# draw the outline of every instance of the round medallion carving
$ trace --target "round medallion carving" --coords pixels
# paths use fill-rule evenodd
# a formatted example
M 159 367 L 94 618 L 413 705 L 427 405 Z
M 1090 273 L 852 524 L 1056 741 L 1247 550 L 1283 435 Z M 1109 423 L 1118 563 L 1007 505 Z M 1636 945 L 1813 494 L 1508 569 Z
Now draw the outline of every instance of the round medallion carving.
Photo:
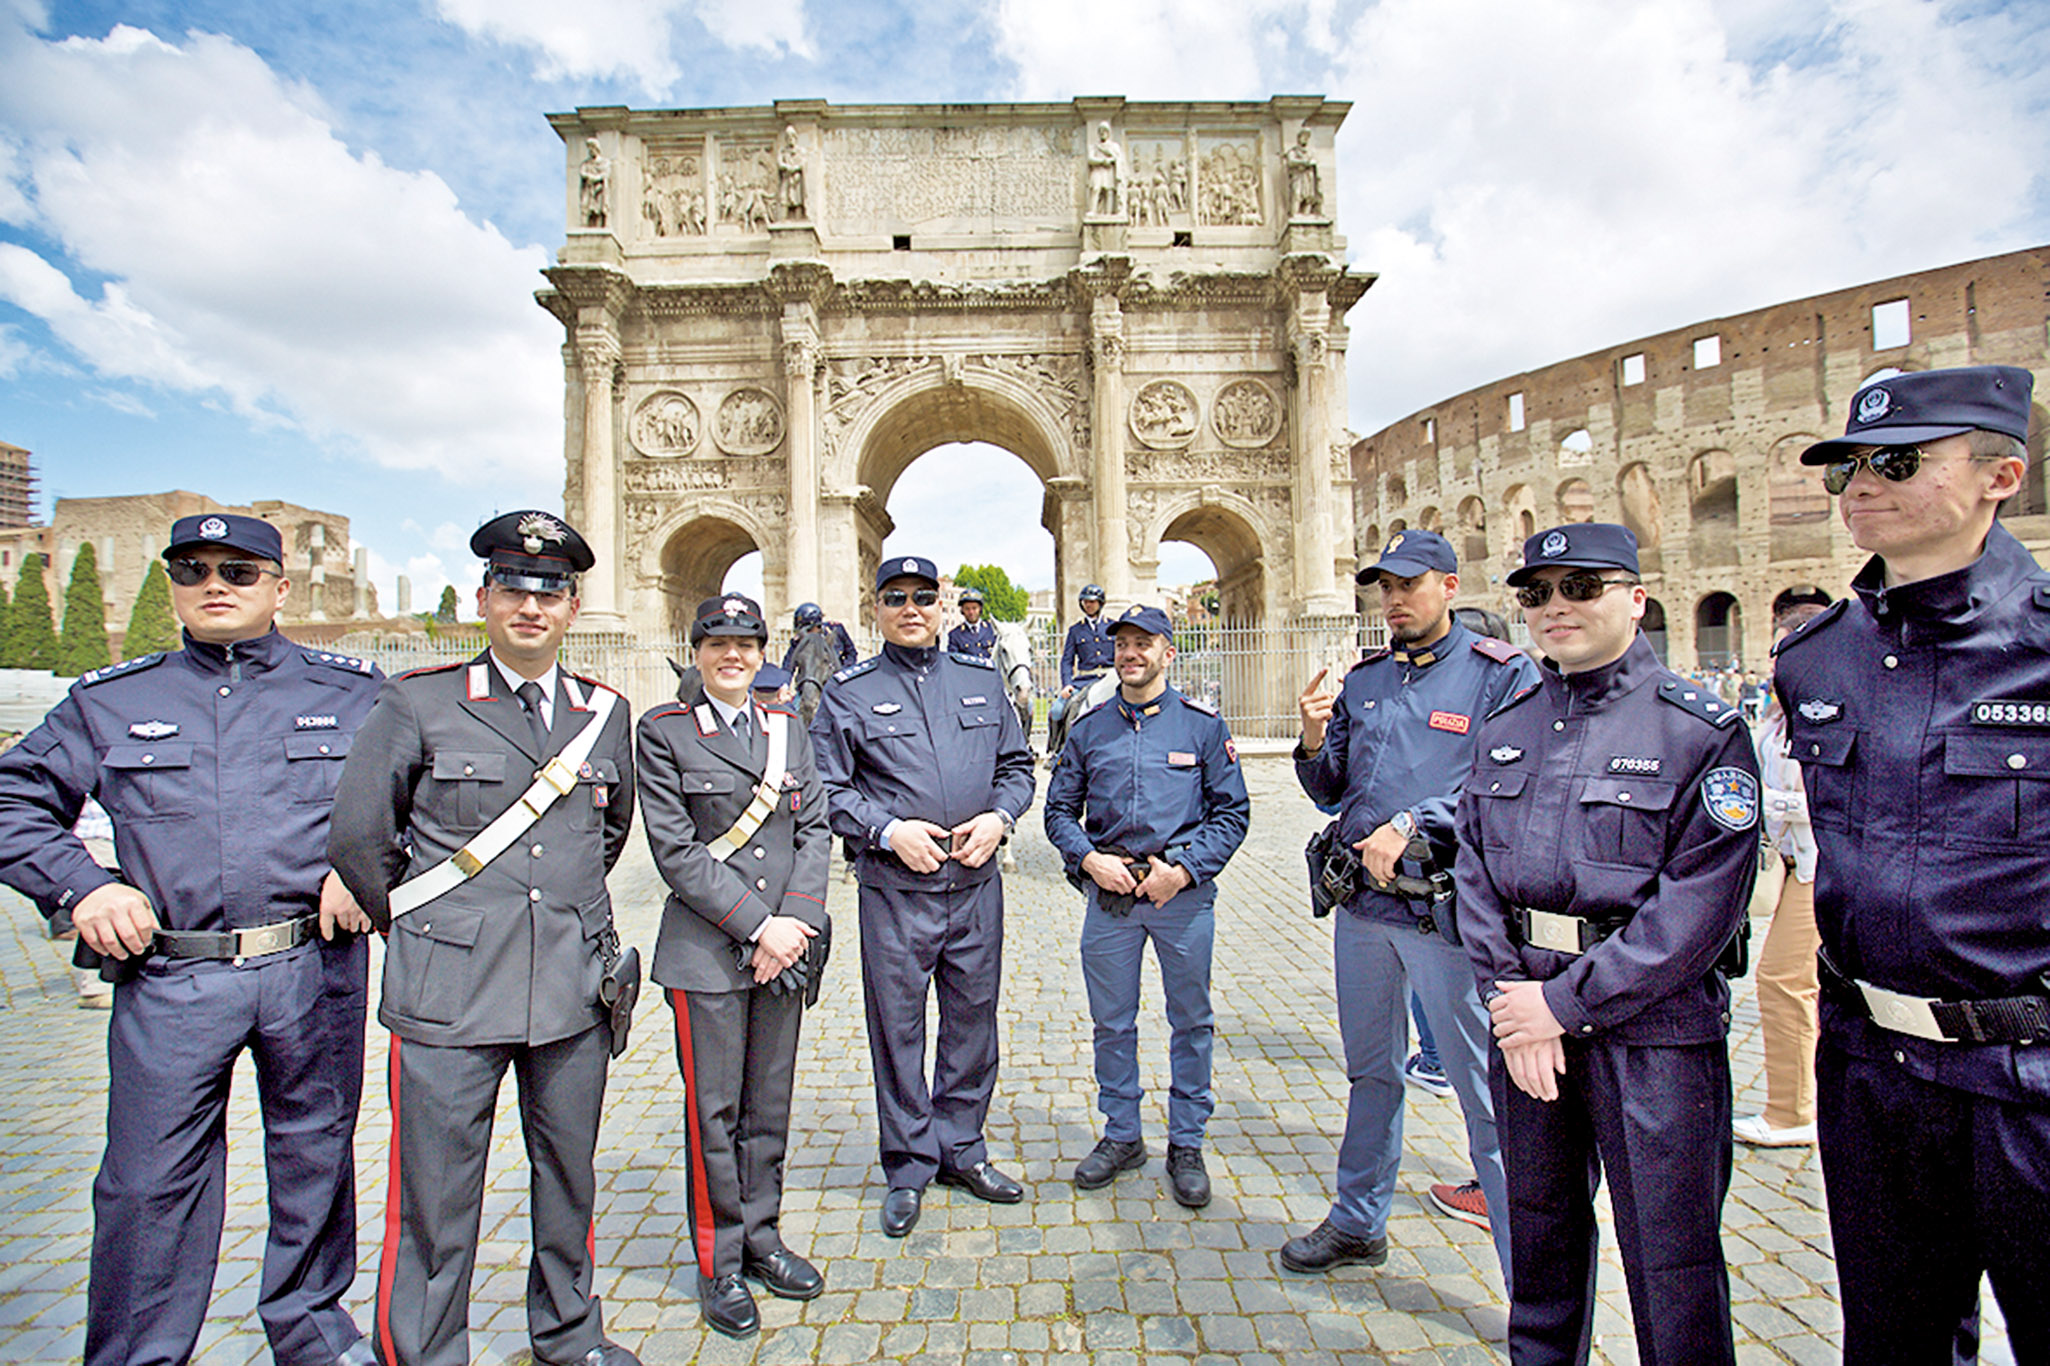
M 1240 379 L 1225 385 L 1219 392 L 1213 404 L 1212 425 L 1217 435 L 1226 445 L 1237 448 L 1257 448 L 1269 444 L 1280 432 L 1283 411 L 1279 399 L 1267 385 L 1256 379 Z
M 1181 449 L 1191 443 L 1200 427 L 1200 409 L 1194 394 L 1185 386 L 1174 380 L 1155 380 L 1141 388 L 1131 402 L 1130 427 L 1134 435 L 1147 446 L 1158 449 Z
M 732 455 L 762 455 L 774 450 L 781 443 L 784 433 L 784 420 L 781 406 L 775 397 L 764 389 L 748 387 L 732 390 L 721 403 L 715 419 L 714 438 L 720 449 Z
M 637 408 L 629 425 L 629 436 L 636 449 L 648 457 L 667 457 L 687 455 L 695 449 L 700 439 L 701 421 L 697 406 L 684 394 L 671 390 L 659 390 L 643 400 Z

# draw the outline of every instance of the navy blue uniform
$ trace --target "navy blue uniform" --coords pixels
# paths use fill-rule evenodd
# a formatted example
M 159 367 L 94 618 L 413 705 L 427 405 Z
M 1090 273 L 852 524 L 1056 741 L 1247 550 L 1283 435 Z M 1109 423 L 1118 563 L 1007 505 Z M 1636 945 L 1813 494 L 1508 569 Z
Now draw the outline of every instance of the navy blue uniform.
M 827 687 L 810 733 L 833 832 L 851 842 L 858 877 L 862 969 L 870 1048 L 876 1078 L 882 1163 L 891 1189 L 923 1188 L 939 1169 L 966 1170 L 986 1160 L 983 1126 L 998 1070 L 996 1004 L 1000 982 L 1003 903 L 996 856 L 975 869 L 950 859 L 930 874 L 915 873 L 890 849 L 884 832 L 897 819 L 924 819 L 949 829 L 993 809 L 1013 822 L 1028 809 L 1034 793 L 1032 754 L 992 666 L 976 658 L 888 644 L 881 654 L 837 673 Z M 924 1075 L 926 996 L 937 987 L 939 1028 L 930 1087 Z
M 1170 1028 L 1169 1143 L 1179 1147 L 1199 1147 L 1214 1105 L 1211 1089 L 1213 1018 L 1209 988 L 1214 926 L 1215 878 L 1243 840 L 1251 807 L 1228 727 L 1213 711 L 1171 689 L 1139 707 L 1120 698 L 1078 720 L 1049 783 L 1044 818 L 1046 833 L 1089 896 L 1080 949 L 1094 1027 L 1095 1070 L 1107 1138 L 1127 1142 L 1139 1140 L 1141 1092 L 1136 1020 L 1144 943 L 1151 937 L 1159 961 Z M 1141 897 L 1122 917 L 1102 910 L 1099 886 L 1080 869 L 1090 852 L 1115 848 L 1136 861 L 1153 856 L 1184 869 L 1192 883 L 1160 907 Z
M 1996 522 L 1980 559 L 1963 570 L 1887 589 L 1876 558 L 1852 582 L 1856 594 L 1784 642 L 1774 670 L 1794 760 L 1802 766 L 1820 858 L 1815 901 L 1824 961 L 1818 1070 L 1819 1135 L 1845 1314 L 1846 1362 L 1946 1360 L 1959 1323 L 1975 1328 L 1980 1274 L 1990 1273 L 2018 1360 L 2050 1358 L 2050 1318 L 2042 1295 L 2050 1273 L 2050 1044 L 2036 1028 L 2031 1042 L 1975 1042 L 1947 1009 L 1951 1039 L 1937 1041 L 1876 1024 L 1853 980 L 1910 997 L 1987 1003 L 2050 993 L 2050 584 L 2024 547 Z
M 135 979 L 117 985 L 109 1034 L 108 1143 L 94 1187 L 95 1221 L 85 1353 L 87 1363 L 186 1362 L 195 1348 L 215 1270 L 224 1217 L 227 1107 L 233 1066 L 246 1045 L 254 1055 L 265 1127 L 270 1224 L 257 1307 L 281 1366 L 326 1366 L 361 1340 L 340 1299 L 352 1281 L 356 1255 L 352 1141 L 362 1086 L 367 946 L 357 935 L 317 936 L 293 949 L 241 961 L 149 958 Z M 216 931 L 273 925 L 318 913 L 332 797 L 352 737 L 374 703 L 380 677 L 371 665 L 298 645 L 275 632 L 228 646 L 198 643 L 86 674 L 40 725 L 0 760 L 0 878 L 47 908 L 69 907 L 114 878 L 69 833 L 89 796 L 110 812 L 121 877 L 148 897 L 164 930 Z
M 1456 906 L 1425 907 L 1363 885 L 1334 925 L 1334 959 L 1339 1017 L 1349 1081 L 1347 1116 L 1330 1222 L 1352 1237 L 1384 1237 L 1401 1156 L 1408 998 L 1414 988 L 1465 1116 L 1470 1155 L 1491 1210 L 1507 1207 L 1489 1078 L 1490 1028 L 1463 948 L 1447 934 Z M 1441 865 L 1451 865 L 1456 845 L 1454 814 L 1484 718 L 1539 676 L 1528 655 L 1503 642 L 1478 635 L 1454 621 L 1447 635 L 1423 651 L 1378 650 L 1346 675 L 1317 754 L 1294 751 L 1297 779 L 1315 804 L 1340 807 L 1340 838 L 1351 847 L 1406 810 Z M 1491 1229 L 1507 1275 L 1508 1220 L 1496 1218 Z
M 1514 1362 L 1585 1362 L 1592 1335 L 1597 1231 L 1591 1197 L 1606 1172 L 1642 1361 L 1655 1363 L 1733 1361 L 1728 1284 L 1718 1225 L 1731 1169 L 1731 1093 L 1726 1046 L 1730 991 L 1715 961 L 1740 927 L 1757 869 L 1759 790 L 1755 752 L 1734 708 L 1662 666 L 1641 633 L 1618 662 L 1568 675 L 1543 667 L 1540 685 L 1516 697 L 1484 725 L 1458 814 L 1460 927 L 1484 1000 L 1501 980 L 1542 980 L 1547 1004 L 1564 1031 L 1566 1070 L 1556 1102 L 1536 1101 L 1509 1082 L 1498 1051 L 1491 1071 L 1508 1193 L 1514 1290 L 1508 1338 Z M 1556 952 L 1528 941 L 1562 932 L 1582 935 L 1585 953 Z
M 1110 670 L 1114 663 L 1115 646 L 1111 636 L 1109 619 L 1100 612 L 1093 616 L 1086 615 L 1072 624 L 1066 634 L 1060 659 L 1060 674 L 1063 687 L 1073 686 L 1078 675 L 1086 678 Z
M 971 655 L 984 659 L 993 659 L 996 642 L 996 631 L 994 623 L 986 617 L 975 623 L 963 622 L 950 632 L 947 639 L 947 647 L 950 652 Z

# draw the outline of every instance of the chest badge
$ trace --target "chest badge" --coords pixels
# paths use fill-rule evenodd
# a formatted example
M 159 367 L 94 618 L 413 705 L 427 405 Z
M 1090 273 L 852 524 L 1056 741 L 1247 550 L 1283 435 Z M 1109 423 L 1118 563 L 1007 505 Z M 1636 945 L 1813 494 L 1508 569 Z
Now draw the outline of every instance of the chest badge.
M 1612 756 L 1608 764 L 1608 772 L 1612 774 L 1622 774 L 1642 776 L 1656 776 L 1661 772 L 1662 761 L 1660 757 Z
M 1741 831 L 1751 828 L 1756 822 L 1759 814 L 1759 789 L 1757 779 L 1749 773 L 1735 767 L 1720 767 L 1710 771 L 1703 780 L 1703 797 L 1705 809 L 1712 820 L 1730 830 Z
M 1197 757 L 1193 752 L 1170 751 L 1166 759 L 1170 766 L 1183 767 L 1194 767 L 1197 762 Z
M 872 713 L 880 715 L 894 715 L 902 711 L 901 703 L 887 702 L 872 705 Z
M 295 718 L 295 728 L 299 730 L 339 729 L 338 715 L 300 715 Z
M 1428 723 L 1430 728 L 1461 735 L 1467 734 L 1472 724 L 1470 716 L 1451 712 L 1434 710 L 1429 714 Z
M 975 706 L 986 705 L 987 700 L 985 696 L 966 696 L 961 699 L 963 706 Z
M 147 740 L 158 740 L 179 734 L 180 728 L 177 724 L 162 721 L 152 720 L 130 724 L 129 729 L 130 736 Z
M 1971 706 L 1970 719 L 1975 726 L 2050 727 L 2050 704 L 2040 700 L 2012 699 L 1987 699 L 1975 701 Z
M 1501 745 L 1489 751 L 1489 759 L 1498 764 L 1507 764 L 1519 761 L 1524 756 L 1524 749 L 1507 745 Z
M 1799 704 L 1797 710 L 1801 716 L 1812 722 L 1825 723 L 1838 720 L 1842 717 L 1843 709 L 1841 703 L 1819 699 L 1810 699 Z

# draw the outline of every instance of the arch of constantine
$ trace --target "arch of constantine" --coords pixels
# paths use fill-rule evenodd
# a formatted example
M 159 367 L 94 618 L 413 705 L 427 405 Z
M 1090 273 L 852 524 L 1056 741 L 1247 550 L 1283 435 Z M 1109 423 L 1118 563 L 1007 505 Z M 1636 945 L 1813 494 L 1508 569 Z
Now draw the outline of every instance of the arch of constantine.
M 1462 598 L 1517 617 L 1502 577 L 1521 563 L 1522 540 L 1535 529 L 1569 521 L 1619 521 L 1635 531 L 1653 604 L 1644 624 L 1675 667 L 1760 666 L 1768 655 L 1772 601 L 1789 587 L 1816 585 L 1839 597 L 1867 556 L 1852 545 L 1814 468 L 1798 464 L 1806 445 L 1842 433 L 1849 399 L 1866 381 L 1886 372 L 1993 363 L 2022 366 L 2037 375 L 2027 490 L 2002 510 L 2007 525 L 2042 561 L 2050 549 L 2050 508 L 2043 489 L 2050 374 L 2050 247 L 2040 247 L 1858 286 L 1662 333 L 1486 385 L 1425 408 L 1356 443 L 1352 453 L 1354 515 L 1364 555 L 1397 530 L 1415 526 L 1445 533 L 1462 559 Z
M 1083 582 L 1102 582 L 1114 604 L 1154 599 L 1160 541 L 1192 541 L 1214 561 L 1226 620 L 1350 614 L 1356 550 L 1345 394 L 1346 314 L 1374 277 L 1347 271 L 1334 225 L 1334 136 L 1350 106 L 1313 96 L 1252 103 L 1129 103 L 1116 97 L 1034 105 L 840 106 L 801 100 L 754 108 L 671 111 L 588 108 L 550 118 L 566 145 L 567 240 L 538 299 L 566 328 L 566 512 L 599 554 L 583 585 L 585 624 L 653 636 L 682 635 L 687 614 L 741 556 L 759 549 L 769 613 L 812 599 L 841 619 L 855 617 L 892 526 L 886 503 L 907 465 L 939 444 L 982 440 L 1014 452 L 1044 483 L 1042 521 L 1056 542 L 1056 598 L 1066 605 Z

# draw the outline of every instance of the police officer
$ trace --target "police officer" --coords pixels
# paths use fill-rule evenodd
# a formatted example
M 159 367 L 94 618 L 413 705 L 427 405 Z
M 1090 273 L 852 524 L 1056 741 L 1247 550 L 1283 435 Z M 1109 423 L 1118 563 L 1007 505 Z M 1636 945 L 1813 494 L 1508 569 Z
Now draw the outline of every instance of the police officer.
M 1530 658 L 1504 641 L 1475 633 L 1451 615 L 1459 586 L 1456 556 L 1442 535 L 1407 530 L 1391 538 L 1378 562 L 1358 574 L 1361 585 L 1377 585 L 1392 646 L 1369 655 L 1346 675 L 1338 698 L 1320 690 L 1321 671 L 1301 697 L 1302 735 L 1294 755 L 1297 778 L 1314 803 L 1341 803 L 1339 836 L 1386 891 L 1364 880 L 1333 925 L 1337 1000 L 1349 1082 L 1349 1098 L 1332 1211 L 1317 1228 L 1284 1244 L 1279 1258 L 1289 1270 L 1314 1273 L 1357 1262 L 1376 1266 L 1387 1258 L 1386 1230 L 1402 1151 L 1406 1006 L 1413 990 L 1464 1114 L 1478 1187 L 1434 1185 L 1429 1193 L 1439 1208 L 1491 1229 L 1506 1278 L 1510 1265 L 1501 1159 L 1489 1083 L 1490 1024 L 1457 932 L 1456 906 L 1450 896 L 1418 894 L 1431 872 L 1450 870 L 1457 845 L 1453 817 L 1483 719 L 1538 677 Z M 1393 890 L 1398 874 L 1412 879 L 1407 895 Z M 1410 853 L 1420 839 L 1427 858 Z
M 185 646 L 87 673 L 39 726 L 0 759 L 0 878 L 45 907 L 69 910 L 83 946 L 108 960 L 116 986 L 108 1042 L 108 1141 L 97 1177 L 84 1361 L 91 1364 L 188 1362 L 202 1327 L 224 1223 L 227 1104 L 232 1073 L 246 1045 L 259 1071 L 271 1216 L 257 1308 L 280 1366 L 369 1362 L 369 1350 L 340 1300 L 353 1281 L 356 1230 L 352 1149 L 363 1063 L 369 923 L 326 864 L 329 807 L 342 760 L 375 699 L 379 675 L 369 664 L 293 644 L 273 624 L 289 593 L 278 530 L 257 518 L 211 513 L 177 520 L 164 556 Z M 91 798 L 111 814 L 118 873 L 100 868 L 70 830 Z
M 1731 1175 L 1731 1088 L 1726 1047 L 1730 994 L 1721 959 L 1743 922 L 1758 859 L 1759 784 L 1755 754 L 1735 708 L 1665 668 L 1636 627 L 1646 605 L 1633 534 L 1617 525 L 1573 523 L 1528 538 L 1522 566 L 1509 574 L 1536 647 L 1546 655 L 1539 684 L 1518 694 L 1483 725 L 1457 815 L 1459 923 L 1501 1051 L 1491 1073 L 1506 1181 L 1511 1263 L 1510 1357 L 1517 1363 L 1586 1361 L 1595 1311 L 1595 1174 L 1607 1173 L 1640 1357 L 1646 1362 L 1729 1363 L 1734 1357 L 1719 1215 Z
M 731 1337 L 751 1336 L 761 1321 L 744 1276 L 783 1298 L 811 1300 L 825 1288 L 820 1272 L 781 1242 L 778 1225 L 794 1070 L 812 942 L 826 923 L 824 903 L 831 839 L 808 737 L 792 711 L 749 701 L 768 635 L 760 607 L 745 596 L 727 595 L 700 603 L 690 635 L 703 689 L 693 703 L 657 706 L 643 718 L 636 733 L 643 822 L 657 868 L 669 886 L 651 975 L 669 991 L 687 1105 L 686 1202 L 696 1260 L 701 1311 L 710 1327 Z
M 801 638 L 810 632 L 825 632 L 834 649 L 841 668 L 857 662 L 859 653 L 846 627 L 838 621 L 829 621 L 817 603 L 807 602 L 798 606 L 793 612 L 793 629 L 797 636 L 787 650 L 782 666 L 787 672 L 796 673 L 796 664 Z
M 948 634 L 948 649 L 954 653 L 975 655 L 984 659 L 993 659 L 996 642 L 995 624 L 984 619 L 985 602 L 983 593 L 978 589 L 971 587 L 962 590 L 958 599 L 963 622 Z
M 1071 699 L 1078 690 L 1083 690 L 1111 669 L 1114 661 L 1114 646 L 1106 623 L 1101 616 L 1106 599 L 1105 590 L 1092 582 L 1079 591 L 1078 602 L 1084 616 L 1069 627 L 1065 637 L 1059 663 L 1062 688 L 1049 705 L 1049 758 L 1056 754 L 1065 738 Z
M 1143 949 L 1150 938 L 1159 965 L 1171 1033 L 1167 1171 L 1174 1198 L 1187 1208 L 1203 1208 L 1212 1198 L 1201 1146 L 1214 1103 L 1211 1087 L 1213 1020 L 1210 992 L 1216 878 L 1245 837 L 1250 804 L 1228 727 L 1214 711 L 1169 687 L 1165 674 L 1175 656 L 1170 619 L 1161 608 L 1134 606 L 1113 625 L 1119 698 L 1078 719 L 1049 782 L 1044 819 L 1047 835 L 1063 857 L 1069 877 L 1088 894 L 1079 950 L 1094 1029 L 1095 1072 L 1106 1135 L 1074 1171 L 1080 1188 L 1098 1189 L 1148 1158 L 1141 1131 L 1137 1017 Z
M 996 1009 L 1001 973 L 1003 898 L 995 850 L 1033 798 L 1032 755 L 990 663 L 938 649 L 940 606 L 938 569 L 922 557 L 891 557 L 878 570 L 876 608 L 883 653 L 834 674 L 810 731 L 835 833 L 851 841 L 858 880 L 863 987 L 877 1102 L 882 1164 L 888 1188 L 881 1215 L 884 1233 L 901 1238 L 917 1223 L 927 1182 L 962 1188 L 985 1200 L 1008 1203 L 1022 1199 L 1022 1187 L 989 1162 L 983 1129 L 999 1063 Z M 924 1074 L 926 996 L 938 990 L 938 1034 L 931 1085 Z
M 617 693 L 558 667 L 558 649 L 578 610 L 575 576 L 595 561 L 575 529 L 545 512 L 516 511 L 484 523 L 469 544 L 487 566 L 476 603 L 490 644 L 472 661 L 416 671 L 388 683 L 352 748 L 336 798 L 329 851 L 339 874 L 389 939 L 378 1018 L 391 1032 L 391 1212 L 380 1265 L 375 1344 L 384 1366 L 459 1366 L 467 1361 L 468 1306 L 494 1108 L 505 1069 L 513 1067 L 532 1171 L 528 1325 L 536 1362 L 621 1366 L 638 1358 L 606 1339 L 593 1283 L 594 1156 L 609 1055 L 617 1042 L 600 989 L 619 952 L 604 878 L 625 845 L 635 795 L 630 716 Z
M 1995 517 L 2024 484 L 2033 376 L 2017 367 L 1986 366 L 1895 375 L 1864 386 L 1851 401 L 1846 436 L 1809 447 L 1802 460 L 1819 465 L 1855 544 L 1873 555 L 1852 581 L 1853 593 L 1782 643 L 1774 673 L 1820 856 L 1815 898 L 1821 945 L 1821 1040 L 1817 1062 L 1819 1139 L 1841 1290 L 1847 1363 L 1968 1359 L 1977 1334 L 1978 1285 L 1989 1274 L 2017 1361 L 2050 1361 L 2050 1242 L 2050 823 L 2050 578 Z

